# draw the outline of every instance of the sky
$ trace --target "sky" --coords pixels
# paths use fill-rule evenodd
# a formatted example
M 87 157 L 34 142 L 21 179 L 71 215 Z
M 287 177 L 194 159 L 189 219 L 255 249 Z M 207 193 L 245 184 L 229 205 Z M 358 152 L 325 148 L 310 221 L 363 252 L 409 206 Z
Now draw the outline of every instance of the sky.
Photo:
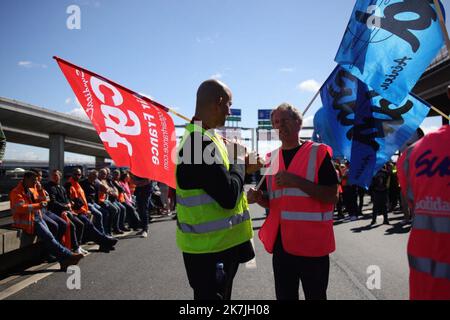
M 335 66 L 334 58 L 355 2 L 354 0 L 327 0 L 317 1 L 295 0 L 123 0 L 40 0 L 1 0 L 0 5 L 0 96 L 14 99 L 38 106 L 83 117 L 83 112 L 66 80 L 53 59 L 55 55 L 91 70 L 178 111 L 191 118 L 194 111 L 196 90 L 202 81 L 212 78 L 220 79 L 230 87 L 233 93 L 233 107 L 242 109 L 242 127 L 257 127 L 257 109 L 271 109 L 283 102 L 289 102 L 303 110 Z M 5 159 L 24 158 L 48 160 L 48 153 L 46 149 L 8 143 Z M 72 13 L 66 10 L 72 5 L 79 6 L 81 14 L 80 29 L 68 29 L 67 22 Z M 311 124 L 314 113 L 321 106 L 319 98 L 306 115 L 306 125 Z M 440 118 L 427 120 L 424 125 L 428 130 L 440 126 Z M 66 162 L 93 158 L 66 153 Z M 450 13 L 450 0 L 443 0 L 445 10 Z M 175 124 L 184 124 L 183 120 L 174 118 Z

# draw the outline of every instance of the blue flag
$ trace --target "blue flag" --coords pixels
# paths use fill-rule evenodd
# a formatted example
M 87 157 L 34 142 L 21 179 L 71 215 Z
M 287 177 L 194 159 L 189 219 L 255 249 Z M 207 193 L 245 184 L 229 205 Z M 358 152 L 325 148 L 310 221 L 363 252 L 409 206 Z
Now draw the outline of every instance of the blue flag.
M 339 64 L 388 100 L 398 105 L 404 101 L 422 74 L 436 56 L 444 44 L 443 33 L 439 22 L 439 18 L 432 0 L 357 0 L 335 60 Z
M 358 86 L 357 103 L 358 106 L 355 112 L 355 116 L 349 177 L 349 184 L 355 184 L 366 188 L 370 185 L 372 178 L 382 167 L 414 134 L 429 112 L 429 107 L 427 103 L 410 94 L 399 106 L 393 104 L 360 82 Z
M 322 87 L 320 92 L 323 106 L 315 115 L 314 122 L 315 133 L 319 136 L 320 140 L 330 146 L 333 150 L 333 154 L 335 158 L 343 158 L 350 159 L 351 151 L 352 131 L 354 120 L 354 110 L 356 106 L 358 79 L 348 72 L 339 66 L 337 66 Z

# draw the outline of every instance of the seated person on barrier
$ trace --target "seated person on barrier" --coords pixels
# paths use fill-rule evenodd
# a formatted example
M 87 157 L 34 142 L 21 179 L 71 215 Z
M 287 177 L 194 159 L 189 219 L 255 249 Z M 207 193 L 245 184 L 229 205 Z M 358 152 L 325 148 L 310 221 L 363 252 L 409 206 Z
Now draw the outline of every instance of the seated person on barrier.
M 109 201 L 111 201 L 114 206 L 119 209 L 119 219 L 118 224 L 119 230 L 122 230 L 122 232 L 126 232 L 131 230 L 125 226 L 125 224 L 127 213 L 127 209 L 122 204 L 120 200 L 120 196 L 122 191 L 122 188 L 116 184 L 110 170 L 108 168 L 108 176 L 107 180 L 110 192 L 109 197 Z M 120 177 L 120 173 L 119 171 L 119 175 Z
M 115 170 L 113 173 L 112 182 L 118 191 L 119 195 L 118 199 L 121 205 L 125 208 L 126 212 L 126 221 L 129 227 L 137 230 L 140 225 L 140 220 L 136 209 L 132 203 L 127 201 L 128 194 L 123 183 L 121 182 L 120 177 L 121 179 L 121 174 L 120 170 Z M 130 229 L 126 228 L 121 230 L 123 230 Z M 129 188 L 128 191 L 129 193 Z
M 68 227 L 68 223 L 63 219 L 53 212 L 47 208 L 47 209 L 43 211 L 43 218 L 49 228 L 49 229 L 56 239 L 61 243 L 66 232 Z M 44 201 L 48 202 L 49 198 L 48 194 L 44 189 L 42 185 L 42 170 L 38 169 L 31 169 L 31 171 L 36 173 L 37 177 L 37 180 L 34 188 L 30 188 L 30 190 L 33 194 L 36 200 L 40 201 Z
M 30 235 L 35 235 L 43 242 L 49 253 L 56 257 L 60 264 L 62 270 L 66 270 L 68 266 L 77 264 L 83 258 L 83 254 L 73 253 L 59 243 L 52 234 L 43 218 L 42 210 L 46 208 L 48 204 L 46 201 L 39 201 L 30 189 L 34 188 L 37 181 L 37 173 L 29 171 L 24 174 L 23 180 L 10 192 L 10 204 L 14 222 L 13 227 L 21 229 L 26 233 Z
M 108 219 L 104 221 L 104 226 L 105 232 L 109 237 L 113 231 L 117 233 L 116 227 L 119 213 L 119 209 L 112 205 L 112 204 L 109 200 L 109 188 L 105 180 L 106 175 L 107 177 L 107 172 L 104 168 L 98 171 L 98 177 L 96 181 L 95 180 L 95 185 L 97 189 L 96 202 L 104 209 L 108 211 Z
M 87 178 L 80 181 L 80 185 L 85 193 L 86 199 L 88 203 L 88 207 L 94 217 L 93 220 L 94 225 L 99 231 L 103 233 L 107 233 L 105 226 L 109 224 L 109 213 L 107 209 L 103 208 L 97 203 L 98 199 L 98 190 L 99 186 L 98 177 L 98 170 L 91 170 L 89 173 Z
M 84 224 L 80 219 L 71 212 L 71 204 L 65 188 L 60 184 L 62 175 L 59 170 L 56 169 L 51 172 L 50 181 L 44 186 L 49 195 L 50 199 L 48 207 L 49 209 L 60 217 L 67 217 L 70 222 L 70 232 L 71 247 L 74 252 L 84 254 L 89 253 L 81 247 L 80 244 L 83 240 Z
M 107 189 L 107 198 L 110 206 L 114 207 L 117 211 L 117 214 L 113 220 L 113 232 L 116 234 L 124 234 L 124 232 L 129 230 L 123 230 L 124 226 L 126 211 L 125 207 L 119 205 L 118 198 L 119 194 L 117 188 L 114 187 L 110 178 L 110 172 L 109 168 L 104 168 L 99 171 L 99 179 L 104 187 Z
M 90 219 L 91 213 L 89 209 L 85 194 L 82 188 L 79 183 L 79 181 L 82 175 L 81 170 L 77 168 L 73 172 L 72 176 L 69 181 L 71 185 L 69 193 L 71 202 L 71 208 L 73 213 L 84 223 L 85 227 L 85 237 L 87 240 L 91 240 L 100 245 L 99 250 L 103 252 L 108 252 L 113 249 L 118 240 L 114 238 L 109 237 L 99 231 L 93 224 Z

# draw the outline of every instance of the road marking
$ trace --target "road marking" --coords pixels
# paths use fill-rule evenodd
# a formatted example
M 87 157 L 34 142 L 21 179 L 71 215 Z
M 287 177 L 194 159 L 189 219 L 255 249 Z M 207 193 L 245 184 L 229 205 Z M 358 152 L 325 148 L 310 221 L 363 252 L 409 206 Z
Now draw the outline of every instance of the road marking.
M 13 281 L 22 276 L 21 274 L 17 275 L 11 276 L 0 281 L 0 286 L 6 285 L 7 284 Z M 48 263 L 43 263 L 29 268 L 24 271 L 25 272 L 31 272 L 36 271 L 42 268 L 42 270 L 46 270 L 45 269 L 44 267 L 48 265 Z
M 247 269 L 256 269 L 257 267 L 256 260 L 256 256 L 255 254 L 255 258 L 254 258 L 246 263 L 246 265 L 245 265 Z M 254 240 L 252 239 L 250 240 L 253 248 L 254 253 L 255 251 Z
M 3 300 L 7 298 L 12 295 L 13 295 L 31 285 L 36 283 L 41 280 L 49 276 L 59 269 L 60 268 L 53 268 L 58 265 L 58 263 L 54 263 L 47 268 L 48 272 L 43 273 L 34 275 L 8 288 L 1 292 L 0 293 L 0 300 Z
M 360 283 L 360 282 L 351 270 L 344 264 L 334 257 L 330 256 L 330 259 L 334 262 L 335 262 L 338 267 L 345 273 L 346 273 L 352 283 L 360 290 L 361 290 L 368 300 L 378 300 L 367 288 L 367 287 Z
M 33 275 L 16 284 L 9 287 L 0 292 L 0 301 L 5 299 L 19 292 L 33 284 L 34 284 L 53 274 L 55 272 L 60 270 L 59 263 L 44 263 L 37 266 L 34 266 L 24 271 L 26 272 L 41 271 L 49 271 Z M 1 281 L 0 284 L 1 285 L 7 284 L 20 277 L 23 277 L 20 275 L 16 275 L 7 278 Z M 87 250 L 91 250 L 99 246 L 95 244 L 81 246 Z M 134 233 L 130 231 L 125 233 L 122 235 L 114 236 L 119 239 L 127 236 Z M 90 252 L 84 256 L 86 257 L 92 254 Z M 41 270 L 40 267 L 44 267 Z

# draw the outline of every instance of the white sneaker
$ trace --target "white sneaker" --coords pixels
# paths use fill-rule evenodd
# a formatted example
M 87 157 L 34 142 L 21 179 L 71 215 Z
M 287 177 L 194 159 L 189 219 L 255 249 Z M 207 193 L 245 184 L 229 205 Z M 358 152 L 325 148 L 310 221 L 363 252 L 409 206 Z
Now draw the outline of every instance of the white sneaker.
M 89 252 L 80 247 L 76 250 L 75 249 L 75 253 L 85 255 L 87 255 Z
M 141 238 L 147 238 L 148 237 L 148 233 L 145 231 L 140 232 L 139 234 Z

